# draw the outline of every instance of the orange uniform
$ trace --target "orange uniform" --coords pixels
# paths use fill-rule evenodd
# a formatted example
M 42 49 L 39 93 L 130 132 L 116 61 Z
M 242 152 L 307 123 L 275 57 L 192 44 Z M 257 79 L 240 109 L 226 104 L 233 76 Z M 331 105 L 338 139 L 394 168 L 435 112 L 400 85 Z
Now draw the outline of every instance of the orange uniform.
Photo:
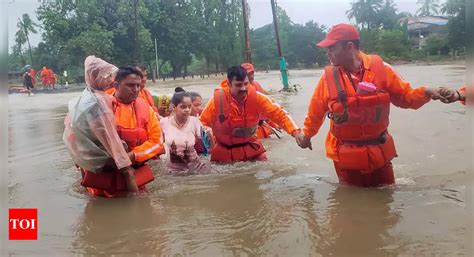
M 36 83 L 36 71 L 32 68 L 30 70 L 30 74 L 32 79 L 33 87 Z
M 142 88 L 139 93 L 138 97 L 142 98 L 153 110 L 156 113 L 158 113 L 158 110 L 153 100 L 151 93 L 148 89 L 144 88 Z M 116 91 L 116 88 L 112 87 L 108 89 L 105 92 L 110 95 L 114 95 Z
M 256 90 L 261 93 L 265 93 L 265 91 L 261 85 L 260 84 L 260 83 L 254 80 L 251 84 L 254 86 L 255 86 Z
M 380 57 L 370 56 L 360 52 L 358 57 L 362 62 L 360 71 L 356 73 L 347 72 L 342 67 L 334 68 L 326 68 L 312 96 L 307 115 L 305 119 L 303 132 L 306 137 L 310 138 L 317 134 L 327 113 L 332 114 L 338 123 L 331 119 L 330 130 L 326 138 L 326 156 L 333 160 L 336 171 L 340 181 L 352 185 L 368 187 L 372 186 L 389 185 L 395 182 L 391 160 L 396 156 L 396 152 L 392 137 L 387 131 L 390 102 L 396 106 L 403 108 L 417 109 L 431 100 L 425 93 L 425 87 L 412 89 L 409 83 L 404 81 L 390 66 L 382 61 Z M 374 82 L 380 93 L 365 98 L 365 102 L 358 107 L 358 102 L 349 102 L 363 97 L 355 92 L 359 82 Z M 349 123 L 343 121 L 346 111 L 342 112 L 343 103 L 341 99 L 347 99 L 346 105 L 353 109 L 349 109 Z M 364 138 L 366 137 L 379 132 L 383 133 L 375 138 Z M 357 123 L 365 118 L 370 118 L 366 123 Z M 335 135 L 347 138 L 342 140 Z M 378 131 L 386 126 L 384 132 Z M 357 114 L 357 108 L 362 112 Z M 386 106 L 380 105 L 384 101 Z M 335 81 L 337 76 L 339 82 Z
M 49 76 L 49 70 L 46 68 L 44 66 L 40 73 L 40 76 L 42 80 L 42 84 L 45 86 L 49 85 L 50 81 L 49 83 L 50 74 Z
M 287 132 L 292 135 L 294 132 L 298 131 L 297 125 L 284 109 L 274 102 L 268 97 L 263 94 L 256 92 L 256 104 L 254 108 L 259 108 L 256 110 L 247 110 L 232 97 L 226 80 L 221 82 L 221 87 L 223 88 L 226 99 L 230 99 L 228 110 L 231 117 L 242 120 L 247 119 L 246 114 L 252 112 L 256 111 L 259 116 L 264 116 L 281 126 Z M 200 119 L 203 125 L 212 128 L 214 134 L 216 134 L 215 127 L 216 122 L 219 112 L 215 105 L 215 100 L 213 96 L 209 101 L 201 114 Z M 218 145 L 221 142 L 217 141 Z
M 148 124 L 147 123 L 148 140 L 142 144 L 131 149 L 130 150 L 135 153 L 135 158 L 136 162 L 143 162 L 148 160 L 156 156 L 159 152 L 163 151 L 162 137 L 158 119 L 157 118 L 154 111 L 150 107 L 150 116 Z M 137 127 L 137 121 L 135 116 L 135 112 L 132 104 L 127 104 L 119 103 L 114 111 L 115 117 L 116 125 L 120 126 L 124 128 L 128 128 L 132 129 Z
M 421 87 L 414 89 L 411 88 L 409 83 L 405 81 L 387 64 L 385 64 L 385 70 L 387 77 L 387 88 L 384 89 L 390 94 L 391 103 L 401 108 L 406 108 L 417 109 L 432 100 L 425 95 L 425 87 Z M 303 131 L 305 136 L 309 138 L 315 136 L 318 132 L 329 109 L 328 105 L 330 98 L 328 87 L 326 81 L 325 74 L 323 74 L 320 79 L 311 99 L 307 115 L 304 122 L 304 127 Z M 327 157 L 338 162 L 337 149 L 338 142 L 336 138 L 329 132 L 326 139 L 326 151 Z M 364 80 L 369 80 L 376 75 L 369 70 L 371 62 L 370 56 L 360 52 L 360 57 L 363 63 L 364 75 Z M 344 75 L 344 82 L 342 83 L 348 95 L 355 95 L 356 93 L 348 77 Z M 331 119 L 331 127 L 334 125 Z
M 145 127 L 146 131 L 146 135 L 141 136 L 145 139 L 141 144 L 135 146 L 131 149 L 126 149 L 128 153 L 130 151 L 134 153 L 136 163 L 141 164 L 156 156 L 158 153 L 163 151 L 162 136 L 158 120 L 153 110 L 140 99 L 139 99 L 148 111 L 149 113 Z M 115 117 L 115 121 L 119 135 L 130 148 L 129 142 L 134 143 L 139 139 L 140 127 L 137 118 L 137 111 L 135 108 L 135 103 L 124 104 L 117 99 L 113 104 L 113 108 Z M 110 197 L 119 196 L 124 192 L 120 191 L 111 191 L 90 187 L 86 187 L 88 191 L 93 195 Z M 147 165 L 139 167 L 140 169 L 144 169 L 148 171 L 144 175 L 136 173 L 136 177 L 137 185 L 141 179 L 142 181 L 148 183 L 149 181 L 149 176 L 153 176 Z M 134 140 L 130 141 L 130 137 L 137 137 Z M 144 186 L 140 190 L 147 190 Z M 142 123 L 146 119 L 142 119 Z M 135 131 L 133 132 L 128 132 L 126 131 Z
M 146 101 L 155 112 L 155 113 L 159 113 L 158 112 L 157 106 L 156 108 L 151 92 L 145 87 L 141 89 L 139 93 L 139 97 Z
M 467 88 L 468 87 L 464 86 L 460 88 L 459 91 L 460 92 L 461 92 L 465 95 L 467 95 L 466 90 L 467 92 Z M 465 99 L 464 101 L 461 101 L 461 102 L 464 106 L 466 103 Z

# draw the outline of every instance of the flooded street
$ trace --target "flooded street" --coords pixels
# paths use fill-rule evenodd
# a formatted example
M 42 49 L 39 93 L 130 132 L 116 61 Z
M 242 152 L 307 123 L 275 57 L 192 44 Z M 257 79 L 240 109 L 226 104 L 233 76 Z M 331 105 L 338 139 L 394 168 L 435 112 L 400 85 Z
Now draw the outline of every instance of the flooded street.
M 82 92 L 78 91 L 54 94 L 36 94 L 33 98 L 23 94 L 9 95 L 9 207 L 38 208 L 38 241 L 10 241 L 8 250 L 11 256 L 37 255 L 62 256 L 102 254 L 107 255 L 211 256 L 469 256 L 467 236 L 471 227 L 470 216 L 466 208 L 466 186 L 471 186 L 467 159 L 471 146 L 471 126 L 467 118 L 465 107 L 458 103 L 447 105 L 437 102 L 430 103 L 418 110 L 405 110 L 392 106 L 390 130 L 395 140 L 399 157 L 393 161 L 397 185 L 391 188 L 377 189 L 364 189 L 339 186 L 332 162 L 325 157 L 324 142 L 329 125 L 328 119 L 316 137 L 312 139 L 313 151 L 300 149 L 289 135 L 264 141 L 270 162 L 214 166 L 215 174 L 175 177 L 167 174 L 161 161 L 150 161 L 157 177 L 150 185 L 150 194 L 136 198 L 112 199 L 90 198 L 78 183 L 80 175 L 76 170 L 62 140 L 63 122 L 69 100 Z M 298 84 L 298 93 L 276 93 L 281 86 L 277 71 L 256 73 L 256 78 L 264 88 L 274 90 L 271 97 L 286 108 L 301 127 L 303 122 L 312 93 L 322 70 L 290 70 L 291 84 Z M 464 81 L 464 65 L 460 64 L 420 66 L 412 65 L 395 66 L 396 70 L 415 87 L 423 85 L 431 87 L 443 86 L 458 88 Z M 175 86 L 183 86 L 186 90 L 200 92 L 206 101 L 223 77 L 212 77 L 208 79 L 182 80 L 159 82 L 149 88 L 155 94 L 171 94 Z

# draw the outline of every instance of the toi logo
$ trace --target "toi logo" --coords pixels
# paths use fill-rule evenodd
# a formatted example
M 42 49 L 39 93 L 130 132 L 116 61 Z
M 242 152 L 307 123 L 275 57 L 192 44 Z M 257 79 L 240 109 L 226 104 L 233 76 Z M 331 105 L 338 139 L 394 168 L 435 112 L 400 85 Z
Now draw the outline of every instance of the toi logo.
M 37 209 L 9 209 L 9 240 L 37 240 L 37 230 L 38 226 L 37 217 Z

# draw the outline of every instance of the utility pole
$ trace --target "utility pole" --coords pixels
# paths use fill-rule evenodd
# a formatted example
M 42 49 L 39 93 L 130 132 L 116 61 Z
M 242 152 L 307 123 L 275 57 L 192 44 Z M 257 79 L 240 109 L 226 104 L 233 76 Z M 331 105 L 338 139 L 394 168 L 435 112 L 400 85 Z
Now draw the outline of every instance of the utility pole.
M 273 20 L 275 31 L 275 35 L 277 43 L 278 53 L 280 59 L 279 62 L 283 85 L 283 90 L 288 91 L 289 91 L 288 73 L 287 72 L 286 61 L 284 57 L 283 56 L 280 41 L 278 24 L 278 20 L 276 10 L 276 5 L 275 0 L 271 0 L 271 4 L 273 16 Z
M 247 0 L 242 0 L 243 14 L 245 41 L 245 47 L 246 55 L 245 53 L 246 58 L 246 62 L 251 63 L 252 63 L 251 52 L 250 39 L 249 24 L 248 7 Z
M 156 69 L 156 75 L 158 81 L 159 78 L 159 65 L 158 61 L 157 46 L 157 41 L 156 36 L 154 41 L 155 45 L 155 53 Z
M 137 10 L 138 0 L 133 0 L 134 10 L 134 35 L 135 39 L 134 56 L 134 63 L 141 62 L 141 60 L 138 60 L 139 45 L 138 44 L 138 20 L 137 22 L 138 16 Z

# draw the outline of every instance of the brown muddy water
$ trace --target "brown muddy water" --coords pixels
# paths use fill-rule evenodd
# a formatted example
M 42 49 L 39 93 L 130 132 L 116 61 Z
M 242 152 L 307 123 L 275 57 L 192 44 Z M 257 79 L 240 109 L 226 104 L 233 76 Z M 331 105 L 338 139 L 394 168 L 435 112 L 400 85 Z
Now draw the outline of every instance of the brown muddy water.
M 38 241 L 10 241 L 8 251 L 11 256 L 37 255 L 48 256 L 70 256 L 103 254 L 107 256 L 151 255 L 162 256 L 445 256 L 470 256 L 467 239 L 471 226 L 466 193 L 472 183 L 468 178 L 470 171 L 467 160 L 471 145 L 471 126 L 467 118 L 465 107 L 459 104 L 445 105 L 438 102 L 429 103 L 417 111 L 392 108 L 390 129 L 396 141 L 399 157 L 394 160 L 397 185 L 389 188 L 365 189 L 339 186 L 331 161 L 325 158 L 323 142 L 328 129 L 328 121 L 313 140 L 313 151 L 299 149 L 292 138 L 285 134 L 282 139 L 272 138 L 264 142 L 268 150 L 270 161 L 263 163 L 245 163 L 214 167 L 215 174 L 180 177 L 168 176 L 161 161 L 150 162 L 158 178 L 150 186 L 150 194 L 134 198 L 114 199 L 90 198 L 78 184 L 79 176 L 62 141 L 63 120 L 67 110 L 67 102 L 81 92 L 67 92 L 55 94 L 37 94 L 31 98 L 24 94 L 9 95 L 9 207 L 38 208 Z M 278 93 L 280 81 L 277 71 L 256 73 L 256 78 L 266 88 L 275 90 L 271 96 L 291 113 L 298 124 L 302 125 L 310 97 L 322 70 L 291 71 L 291 83 L 300 85 L 298 93 Z M 459 87 L 464 81 L 464 66 L 459 64 L 425 66 L 407 65 L 395 67 L 403 77 L 415 85 Z M 149 87 L 155 95 L 171 93 L 176 85 L 200 92 L 207 100 L 222 77 L 212 77 L 205 80 L 159 82 Z

